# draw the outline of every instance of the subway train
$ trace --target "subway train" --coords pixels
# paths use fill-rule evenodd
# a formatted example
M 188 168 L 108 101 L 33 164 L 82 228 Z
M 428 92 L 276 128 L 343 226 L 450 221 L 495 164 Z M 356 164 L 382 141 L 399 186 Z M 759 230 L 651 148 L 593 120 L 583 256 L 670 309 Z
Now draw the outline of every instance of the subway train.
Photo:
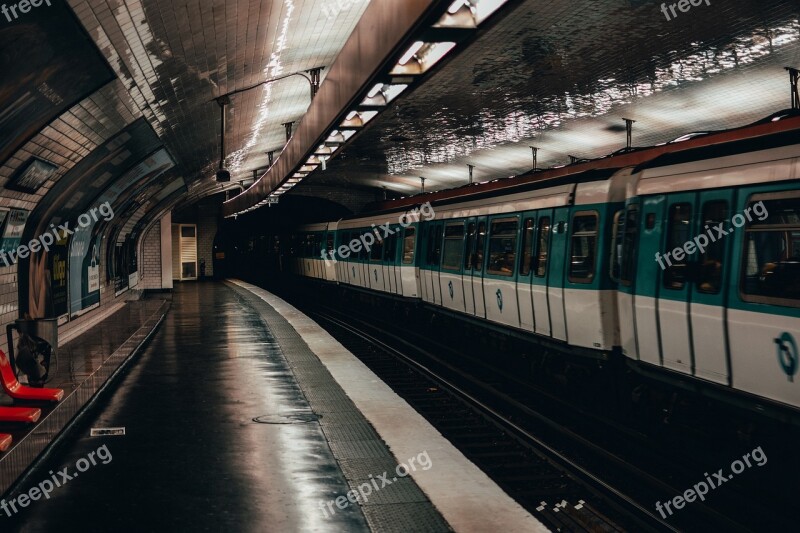
M 289 266 L 299 275 L 420 303 L 435 310 L 523 334 L 547 347 L 575 356 L 605 359 L 622 357 L 629 367 L 650 378 L 793 421 L 800 418 L 799 340 L 800 336 L 800 118 L 795 114 L 779 114 L 747 127 L 685 138 L 655 147 L 622 151 L 609 157 L 531 174 L 524 180 L 498 180 L 496 184 L 416 197 L 375 214 L 298 228 L 294 237 L 299 244 Z

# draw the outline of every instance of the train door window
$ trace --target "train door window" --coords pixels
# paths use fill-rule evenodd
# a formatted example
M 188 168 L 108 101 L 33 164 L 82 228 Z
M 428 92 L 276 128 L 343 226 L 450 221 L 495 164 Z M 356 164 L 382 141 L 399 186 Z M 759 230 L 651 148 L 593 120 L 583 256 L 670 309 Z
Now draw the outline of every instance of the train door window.
M 535 258 L 535 276 L 539 278 L 544 278 L 547 274 L 548 259 L 552 225 L 550 217 L 542 217 L 540 220 L 537 235 L 537 247 L 538 251 Z
M 598 237 L 598 227 L 599 215 L 596 211 L 576 213 L 573 218 L 571 244 L 571 257 L 569 275 L 569 281 L 575 283 L 591 283 L 595 276 L 596 256 Z
M 709 294 L 718 294 L 721 290 L 725 253 L 725 240 L 721 239 L 711 243 L 706 247 L 705 251 L 700 254 L 697 273 L 696 285 L 698 292 Z M 728 202 L 723 200 L 707 202 L 703 207 L 702 220 L 704 227 L 712 228 L 730 219 Z
M 623 226 L 622 256 L 620 268 L 620 282 L 626 286 L 630 286 L 634 279 L 635 275 L 638 245 L 639 229 L 638 225 L 639 221 L 639 210 L 637 206 L 631 205 L 627 209 Z
M 397 234 L 394 234 L 387 237 L 384 242 L 384 255 L 383 260 L 387 263 L 392 264 L 396 261 L 397 243 Z
M 416 241 L 416 228 L 406 228 L 404 233 L 403 246 L 403 264 L 408 265 L 414 264 L 415 249 Z
M 523 229 L 523 251 L 520 264 L 520 276 L 529 276 L 532 268 L 533 259 L 534 241 L 535 235 L 534 231 L 535 227 L 535 220 L 532 218 L 528 218 L 524 220 Z
M 474 269 L 477 272 L 482 272 L 483 268 L 484 255 L 486 235 L 486 222 L 479 222 L 476 237 L 476 241 Z
M 361 241 L 361 237 L 367 233 L 369 233 L 365 230 L 361 230 L 355 234 L 354 237 L 359 242 L 360 248 L 358 255 L 359 261 L 368 261 L 370 257 L 370 253 Z
M 691 231 L 691 203 L 678 203 L 672 205 L 669 210 L 667 238 L 667 250 L 671 251 L 684 246 L 692 238 Z M 683 290 L 687 280 L 687 269 L 690 259 L 683 254 L 680 259 L 671 254 L 670 259 L 672 264 L 664 270 L 663 284 L 665 288 L 675 290 Z
M 447 225 L 445 230 L 442 265 L 443 270 L 456 271 L 460 271 L 463 257 L 464 245 L 464 225 L 462 221 L 461 223 Z
M 370 253 L 370 260 L 374 262 L 378 262 L 382 261 L 383 257 L 383 252 L 385 244 L 384 240 L 380 237 L 376 237 L 375 243 L 371 245 L 372 247 Z M 371 235 L 375 236 L 374 230 Z
M 741 283 L 742 296 L 745 301 L 792 307 L 800 307 L 800 194 L 794 192 L 758 195 L 750 198 L 745 211 L 752 221 L 746 225 Z
M 491 224 L 491 231 L 489 239 L 489 255 L 487 267 L 487 273 L 493 275 L 510 277 L 514 275 L 517 255 L 517 242 L 519 222 L 517 218 L 509 218 L 507 219 L 493 220 Z
M 428 242 L 427 265 L 430 267 L 438 267 L 440 263 L 442 238 L 442 229 L 440 225 L 435 225 L 430 227 L 430 232 Z
M 624 232 L 624 226 L 623 222 L 624 210 L 619 210 L 614 214 L 612 232 L 610 260 L 610 268 L 609 275 L 612 280 L 616 282 L 620 281 Z
M 475 252 L 474 248 L 476 237 L 476 224 L 472 222 L 468 224 L 467 231 L 467 235 L 465 245 L 465 251 L 464 269 L 469 271 L 474 263 Z
M 334 249 L 334 233 L 330 231 L 327 235 L 327 237 L 326 244 L 328 253 L 331 255 Z

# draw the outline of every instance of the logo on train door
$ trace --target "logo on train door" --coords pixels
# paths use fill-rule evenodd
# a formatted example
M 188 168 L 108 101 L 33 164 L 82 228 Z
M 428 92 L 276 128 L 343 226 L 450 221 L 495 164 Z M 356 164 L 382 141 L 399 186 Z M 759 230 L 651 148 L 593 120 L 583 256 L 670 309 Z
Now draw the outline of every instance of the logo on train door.
M 794 382 L 794 377 L 798 370 L 798 365 L 800 354 L 798 351 L 798 346 L 793 336 L 789 333 L 785 332 L 778 338 L 774 340 L 777 346 L 777 352 L 779 363 L 784 371 L 787 375 L 790 382 Z
M 356 275 L 356 271 L 354 265 L 352 268 L 352 276 L 355 277 Z
M 451 280 L 448 284 L 449 292 L 451 299 L 454 299 L 454 290 L 453 283 Z
M 497 298 L 497 301 L 500 312 L 502 313 L 503 309 L 503 295 L 501 289 L 498 289 L 496 294 Z
M 374 270 L 374 275 L 376 283 L 378 281 L 378 277 L 377 270 Z

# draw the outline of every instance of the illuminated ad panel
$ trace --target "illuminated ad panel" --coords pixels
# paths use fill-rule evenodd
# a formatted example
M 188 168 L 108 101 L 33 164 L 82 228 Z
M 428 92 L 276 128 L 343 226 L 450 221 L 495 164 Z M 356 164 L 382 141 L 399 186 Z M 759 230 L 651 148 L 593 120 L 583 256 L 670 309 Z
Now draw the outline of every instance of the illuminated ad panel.
M 92 202 L 93 208 L 98 208 L 97 217 L 86 216 L 84 220 L 86 224 L 79 223 L 71 240 L 69 258 L 70 314 L 75 314 L 98 305 L 100 300 L 100 284 L 101 236 L 104 228 L 118 216 L 121 200 L 153 181 L 175 166 L 174 161 L 165 149 L 160 149 L 132 168 L 118 179 Z M 132 271 L 126 274 L 133 274 L 136 270 L 134 266 Z
M 49 123 L 71 107 L 115 78 L 114 73 L 75 17 L 65 1 L 53 2 L 29 9 L 26 13 L 8 8 L 0 14 L 0 84 L 0 163 L 7 161 L 15 152 Z

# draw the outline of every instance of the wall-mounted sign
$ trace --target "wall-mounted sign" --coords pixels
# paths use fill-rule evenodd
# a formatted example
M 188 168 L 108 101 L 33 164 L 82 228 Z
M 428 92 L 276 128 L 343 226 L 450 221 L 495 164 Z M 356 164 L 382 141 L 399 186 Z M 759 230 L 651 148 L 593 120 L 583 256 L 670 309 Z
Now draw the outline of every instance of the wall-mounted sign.
M 34 157 L 32 157 L 17 170 L 4 186 L 6 189 L 33 194 L 50 179 L 51 179 L 58 169 L 57 166 L 47 161 Z
M 3 232 L 1 248 L 3 252 L 15 251 L 19 247 L 21 238 L 27 221 L 29 212 L 25 210 L 11 209 Z

